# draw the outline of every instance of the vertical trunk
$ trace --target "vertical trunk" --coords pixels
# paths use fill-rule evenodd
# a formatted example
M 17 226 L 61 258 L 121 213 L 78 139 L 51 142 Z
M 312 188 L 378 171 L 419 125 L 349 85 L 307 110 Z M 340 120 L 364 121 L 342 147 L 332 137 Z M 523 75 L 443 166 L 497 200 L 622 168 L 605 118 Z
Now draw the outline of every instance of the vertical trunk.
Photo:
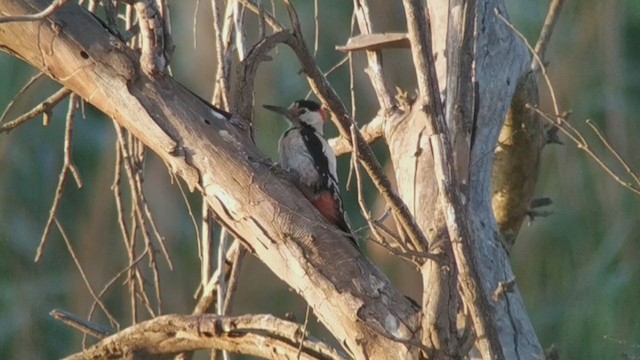
M 418 115 L 419 111 L 411 111 L 407 116 L 400 118 L 395 122 L 387 121 L 385 134 L 389 147 L 399 193 L 416 219 L 417 223 L 430 240 L 430 253 L 438 257 L 440 262 L 428 260 L 420 267 L 423 280 L 423 297 L 422 301 L 423 315 L 423 344 L 432 350 L 431 356 L 436 359 L 454 356 L 458 350 L 456 318 L 460 307 L 460 298 L 456 287 L 457 276 L 455 263 L 451 257 L 452 251 L 443 213 L 438 203 L 438 187 L 432 176 L 434 164 L 429 141 L 430 134 L 425 126 L 427 119 Z

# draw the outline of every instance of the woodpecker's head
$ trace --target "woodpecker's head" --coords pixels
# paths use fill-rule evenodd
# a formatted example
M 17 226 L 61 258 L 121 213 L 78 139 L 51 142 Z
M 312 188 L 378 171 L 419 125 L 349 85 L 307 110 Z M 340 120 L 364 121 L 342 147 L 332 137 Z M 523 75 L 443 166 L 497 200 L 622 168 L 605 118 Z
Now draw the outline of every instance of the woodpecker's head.
M 317 102 L 309 100 L 297 100 L 287 109 L 278 106 L 268 105 L 262 105 L 267 109 L 282 114 L 295 125 L 298 122 L 312 126 L 319 134 L 323 135 L 323 125 L 327 118 L 325 111 Z

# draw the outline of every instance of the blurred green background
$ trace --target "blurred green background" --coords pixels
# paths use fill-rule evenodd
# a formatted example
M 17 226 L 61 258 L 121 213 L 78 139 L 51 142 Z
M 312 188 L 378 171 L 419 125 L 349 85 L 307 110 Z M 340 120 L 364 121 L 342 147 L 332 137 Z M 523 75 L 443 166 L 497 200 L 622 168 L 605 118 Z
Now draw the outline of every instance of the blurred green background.
M 512 262 L 529 314 L 544 348 L 554 343 L 565 359 L 613 359 L 640 355 L 640 198 L 618 185 L 564 137 L 565 145 L 546 147 L 537 194 L 553 198 L 553 215 L 525 226 L 512 252 Z M 57 230 L 53 228 L 43 261 L 32 262 L 51 204 L 62 163 L 65 103 L 55 111 L 52 123 L 46 128 L 38 118 L 8 134 L 0 134 L 0 358 L 32 359 L 61 357 L 81 349 L 81 335 L 47 316 L 50 310 L 58 307 L 85 317 L 92 301 Z M 636 0 L 616 1 L 579 0 L 566 3 L 549 49 L 550 72 L 562 110 L 572 110 L 571 122 L 591 139 L 594 148 L 601 152 L 602 147 L 583 122 L 592 118 L 632 167 L 640 171 L 640 122 L 635 114 L 640 108 L 640 2 Z M 86 186 L 79 191 L 71 180 L 67 184 L 58 217 L 65 227 L 93 288 L 97 291 L 126 264 L 111 188 L 114 175 L 114 130 L 110 121 L 87 105 L 86 119 L 76 118 L 73 155 Z M 145 192 L 174 260 L 173 272 L 160 260 L 165 313 L 189 313 L 195 302 L 192 295 L 199 281 L 199 263 L 194 230 L 179 192 L 172 184 L 164 164 L 150 154 L 145 177 Z M 174 39 L 177 46 L 173 61 L 174 77 L 205 98 L 210 97 L 215 72 L 210 2 L 201 2 L 198 15 L 196 48 L 193 37 L 194 1 L 172 1 Z M 243 268 L 235 313 L 255 312 L 292 313 L 302 321 L 306 305 L 257 260 L 248 257 Z M 287 104 L 306 95 L 308 88 L 289 49 L 280 48 L 273 62 L 263 65 L 257 77 L 257 103 Z M 318 64 L 327 70 L 342 59 L 333 46 L 345 43 L 350 29 L 351 3 L 322 0 L 320 12 L 321 31 Z M 534 43 L 547 11 L 548 1 L 508 0 L 507 5 L 515 25 Z M 4 109 L 24 83 L 36 73 L 32 68 L 0 52 L 0 109 Z M 371 247 L 367 251 L 403 291 L 417 298 L 420 281 L 410 267 Z M 276 140 L 286 124 L 256 106 L 257 143 L 266 154 L 275 159 Z M 407 51 L 393 50 L 384 54 L 389 79 L 406 89 L 414 89 Z M 372 90 L 363 71 L 363 56 L 356 57 L 357 120 L 364 123 L 378 110 L 372 107 Z M 378 30 L 399 31 L 404 29 L 402 7 L 379 0 L 371 2 Z M 125 327 L 130 319 L 126 289 L 120 281 L 106 296 L 105 301 Z M 31 108 L 58 87 L 47 79 L 19 99 L 10 119 Z M 338 92 L 349 103 L 348 68 L 342 67 L 329 77 Z M 312 2 L 297 2 L 308 38 L 313 39 Z M 353 191 L 346 191 L 345 198 L 353 224 L 362 226 Z M 340 159 L 340 173 L 344 183 L 347 176 L 348 158 Z M 544 109 L 550 109 L 546 88 L 541 87 Z M 374 146 L 382 161 L 386 159 L 383 145 Z M 375 191 L 368 187 L 369 203 L 375 205 Z M 191 206 L 199 210 L 199 199 L 190 197 Z M 101 315 L 94 321 L 108 323 Z M 319 329 L 320 338 L 328 336 Z

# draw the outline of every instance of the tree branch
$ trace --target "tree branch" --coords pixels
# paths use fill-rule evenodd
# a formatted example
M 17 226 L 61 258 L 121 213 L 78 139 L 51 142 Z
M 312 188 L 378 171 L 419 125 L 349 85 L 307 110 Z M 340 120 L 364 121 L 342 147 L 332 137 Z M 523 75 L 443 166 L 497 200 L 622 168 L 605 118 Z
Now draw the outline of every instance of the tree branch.
M 50 15 L 65 5 L 69 0 L 54 0 L 48 7 L 41 11 L 35 14 L 24 15 L 12 16 L 0 17 L 0 24 L 4 23 L 15 22 L 23 22 L 39 20 L 43 19 Z
M 553 30 L 558 19 L 565 0 L 552 0 L 549 6 L 549 9 L 542 29 L 535 47 L 535 52 L 539 57 L 540 59 L 544 60 L 545 58 L 547 46 L 550 40 Z M 534 72 L 540 70 L 540 63 L 533 58 L 531 66 Z
M 173 355 L 180 352 L 208 349 L 222 349 L 237 353 L 272 359 L 297 359 L 299 343 L 302 349 L 299 359 L 321 359 L 334 360 L 347 359 L 344 354 L 313 338 L 303 337 L 300 331 L 300 325 L 268 315 L 248 315 L 233 317 L 210 315 L 193 316 L 165 315 L 132 326 L 106 338 L 98 343 L 83 351 L 66 357 L 67 360 L 96 358 L 153 357 Z
M 19 126 L 36 117 L 41 114 L 44 114 L 45 119 L 44 123 L 48 125 L 49 121 L 48 119 L 51 115 L 51 112 L 53 108 L 71 94 L 70 89 L 62 88 L 34 108 L 13 120 L 0 124 L 0 133 L 9 132 Z
M 370 144 L 383 137 L 384 133 L 384 129 L 383 127 L 386 117 L 382 115 L 377 115 L 368 123 L 363 126 L 359 130 L 364 141 L 368 144 Z M 337 156 L 343 155 L 352 152 L 352 145 L 348 139 L 342 136 L 327 140 L 329 144 L 332 147 Z
M 367 50 L 367 55 L 369 66 L 366 71 L 369 76 L 377 96 L 381 109 L 385 113 L 393 109 L 396 105 L 391 91 L 382 72 L 382 54 L 378 51 Z M 369 8 L 366 0 L 354 0 L 354 10 L 360 31 L 361 34 L 366 35 L 373 34 L 374 32 L 371 23 L 369 13 Z

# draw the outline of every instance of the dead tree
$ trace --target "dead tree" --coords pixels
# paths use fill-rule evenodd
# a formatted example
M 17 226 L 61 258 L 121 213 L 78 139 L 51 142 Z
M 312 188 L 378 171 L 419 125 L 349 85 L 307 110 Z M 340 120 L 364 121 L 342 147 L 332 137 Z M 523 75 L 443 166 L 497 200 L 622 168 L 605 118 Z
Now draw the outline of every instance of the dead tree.
M 227 1 L 227 11 L 243 7 L 253 12 L 262 32 L 259 40 L 241 51 L 235 89 L 229 87 L 228 46 L 218 48 L 219 86 L 213 101 L 228 112 L 217 109 L 176 82 L 167 71 L 171 47 L 166 2 L 145 0 L 101 1 L 110 21 L 102 21 L 81 6 L 60 0 L 0 0 L 0 49 L 26 61 L 65 87 L 50 107 L 71 93 L 113 118 L 119 131 L 126 130 L 163 160 L 171 172 L 204 197 L 212 218 L 243 244 L 229 247 L 229 257 L 237 260 L 245 249 L 266 264 L 272 271 L 305 299 L 315 314 L 342 345 L 346 354 L 316 340 L 306 339 L 298 324 L 264 315 L 237 317 L 201 315 L 211 309 L 211 301 L 195 309 L 192 316 L 169 315 L 158 317 L 112 334 L 57 311 L 54 315 L 99 338 L 110 336 L 72 358 L 175 354 L 201 349 L 217 349 L 271 358 L 372 359 L 462 358 L 469 355 L 490 359 L 543 358 L 543 354 L 520 297 L 492 208 L 492 179 L 503 173 L 532 170 L 512 169 L 519 161 L 500 161 L 505 166 L 493 168 L 493 154 L 508 111 L 510 122 L 528 121 L 537 96 L 537 86 L 531 72 L 532 57 L 522 41 L 504 21 L 506 10 L 502 0 L 465 0 L 431 1 L 427 10 L 421 0 L 403 0 L 408 32 L 401 34 L 377 34 L 365 0 L 354 0 L 354 14 L 361 34 L 339 49 L 349 52 L 366 51 L 368 72 L 380 106 L 379 114 L 360 130 L 316 63 L 304 39 L 295 9 L 287 0 L 283 1 L 292 27 L 288 28 L 253 0 Z M 419 269 L 424 291 L 418 305 L 398 292 L 376 266 L 350 246 L 342 233 L 328 225 L 276 165 L 266 161 L 251 139 L 254 75 L 269 51 L 283 43 L 295 52 L 315 94 L 330 111 L 342 137 L 332 142 L 337 153 L 353 152 L 357 177 L 363 168 L 378 189 L 396 223 L 398 236 L 391 236 L 363 209 L 375 239 Z M 401 93 L 382 75 L 381 52 L 388 47 L 406 48 L 412 55 L 418 86 L 416 97 Z M 383 138 L 388 145 L 398 190 L 394 190 L 367 143 Z M 124 31 L 116 27 L 113 14 L 126 5 L 138 20 Z M 233 30 L 216 10 L 217 44 L 233 41 Z M 527 145 L 539 155 L 542 132 L 536 117 L 527 126 L 532 129 Z M 141 47 L 134 51 L 125 41 L 138 30 Z M 518 210 L 531 199 L 531 193 L 517 194 Z M 514 238 L 524 213 L 507 226 Z M 203 280 L 203 299 L 214 294 Z M 527 164 L 536 170 L 538 157 Z

